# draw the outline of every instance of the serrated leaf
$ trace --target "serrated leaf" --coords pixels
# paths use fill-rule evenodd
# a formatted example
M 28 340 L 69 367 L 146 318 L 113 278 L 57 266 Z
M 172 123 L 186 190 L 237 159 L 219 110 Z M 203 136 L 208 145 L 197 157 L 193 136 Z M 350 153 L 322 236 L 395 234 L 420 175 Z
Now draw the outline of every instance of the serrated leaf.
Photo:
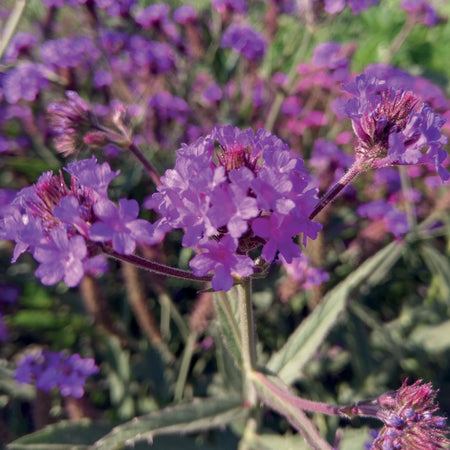
M 136 418 L 122 425 L 116 427 L 108 434 L 94 444 L 89 450 L 112 450 L 117 449 L 127 441 L 136 441 L 144 439 L 151 440 L 153 436 L 172 433 L 184 433 L 195 432 L 222 426 L 236 420 L 243 420 L 247 413 L 243 406 L 241 397 L 219 398 L 195 399 L 192 403 L 168 407 L 156 412 Z
M 346 302 L 352 292 L 365 281 L 373 285 L 382 279 L 382 274 L 386 274 L 401 255 L 403 247 L 396 242 L 392 242 L 363 263 L 346 278 L 324 296 L 323 300 L 307 318 L 300 324 L 281 349 L 271 357 L 267 366 L 268 369 L 276 373 L 285 383 L 290 384 L 301 377 L 304 367 L 317 351 L 331 329 L 337 322 L 340 314 L 345 310 Z
M 84 420 L 78 422 L 62 421 L 56 424 L 49 425 L 43 429 L 28 435 L 22 437 L 7 445 L 7 450 L 85 450 L 111 429 L 111 425 L 104 423 L 95 423 L 88 420 Z

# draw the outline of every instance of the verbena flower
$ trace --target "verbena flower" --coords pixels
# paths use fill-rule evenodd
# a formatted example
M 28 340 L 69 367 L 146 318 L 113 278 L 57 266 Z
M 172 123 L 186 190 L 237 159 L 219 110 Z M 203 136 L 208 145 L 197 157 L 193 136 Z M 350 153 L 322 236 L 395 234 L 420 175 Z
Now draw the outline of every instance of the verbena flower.
M 57 176 L 50 172 L 43 173 L 35 185 L 23 189 L 16 194 L 9 207 L 3 209 L 3 216 L 0 220 L 0 238 L 16 241 L 13 259 L 14 263 L 23 252 L 29 251 L 40 264 L 35 273 L 44 285 L 52 285 L 63 279 L 68 287 L 72 287 L 78 285 L 85 273 L 98 274 L 105 270 L 105 265 L 98 242 L 111 247 L 120 254 L 128 254 L 134 251 L 137 242 L 151 244 L 155 242 L 157 234 L 149 222 L 137 218 L 140 208 L 135 200 L 120 199 L 118 208 L 108 198 L 107 191 L 109 183 L 120 173 L 112 171 L 108 163 L 98 164 L 96 158 L 92 158 L 68 164 L 66 171 L 71 175 L 70 186 L 66 185 L 61 173 Z
M 425 0 L 402 0 L 400 6 L 417 20 L 421 22 L 429 27 L 435 26 L 438 22 L 439 18 L 437 13 L 435 9 L 429 1 Z
M 24 356 L 17 366 L 15 373 L 15 379 L 20 384 L 35 384 L 37 389 L 48 392 L 57 387 L 63 396 L 71 396 L 77 398 L 81 398 L 84 394 L 84 386 L 86 378 L 91 375 L 96 374 L 99 370 L 92 358 L 83 359 L 77 354 L 68 356 L 61 352 L 52 352 L 44 350 L 29 354 Z
M 33 102 L 36 98 L 41 89 L 47 87 L 49 83 L 45 75 L 46 71 L 45 67 L 42 65 L 29 62 L 25 62 L 6 72 L 1 81 L 2 83 L 3 93 L 7 101 L 11 104 L 16 104 L 21 98 L 29 102 Z
M 241 54 L 252 61 L 258 61 L 262 59 L 264 55 L 266 47 L 266 43 L 264 37 L 249 25 L 233 23 L 227 29 L 222 37 L 221 46 L 224 47 L 230 47 L 235 51 Z
M 443 181 L 447 180 L 450 176 L 448 172 L 442 165 L 447 155 L 443 147 L 448 138 L 441 133 L 442 124 L 446 121 L 438 114 L 434 113 L 430 106 L 423 102 L 412 92 L 391 87 L 388 82 L 362 74 L 353 82 L 343 85 L 344 90 L 355 96 L 348 101 L 345 107 L 345 113 L 352 121 L 353 129 L 357 137 L 356 149 L 356 156 L 365 168 L 378 168 L 393 165 L 406 165 L 426 163 L 433 165 Z
M 437 391 L 433 390 L 431 383 L 422 384 L 422 379 L 408 386 L 406 380 L 399 390 L 381 396 L 378 400 L 379 410 L 376 416 L 384 422 L 384 426 L 375 439 L 370 448 L 374 450 L 392 450 L 397 449 L 420 450 L 432 450 L 449 448 L 450 442 L 446 437 L 449 431 L 446 427 L 446 418 L 434 414 L 439 409 L 435 399 Z
M 191 262 L 191 266 L 198 275 L 217 269 L 220 273 L 215 276 L 214 289 L 230 289 L 230 275 L 249 276 L 253 262 L 247 255 L 249 251 L 263 245 L 262 256 L 269 264 L 279 251 L 288 262 L 301 254 L 299 246 L 293 242 L 292 238 L 302 233 L 305 243 L 307 237 L 314 239 L 321 228 L 320 224 L 310 221 L 308 217 L 316 202 L 316 190 L 302 160 L 290 151 L 287 145 L 267 131 L 261 129 L 255 135 L 252 130 L 242 131 L 231 126 L 216 127 L 210 134 L 189 145 L 184 145 L 178 152 L 178 157 L 174 169 L 167 170 L 158 189 L 145 203 L 146 207 L 155 209 L 162 217 L 155 225 L 154 232 L 162 234 L 170 229 L 183 228 L 185 232 L 182 241 L 183 246 L 190 247 L 200 253 Z
M 395 237 L 399 237 L 408 232 L 410 230 L 406 213 L 398 210 L 390 203 L 385 200 L 378 200 L 372 202 L 366 203 L 358 207 L 357 212 L 360 216 L 368 218 L 372 220 L 382 219 L 387 229 L 392 232 Z
M 352 10 L 353 14 L 358 14 L 363 11 L 369 8 L 369 7 L 378 3 L 378 0 L 347 0 L 347 4 Z M 331 14 L 337 13 L 343 10 L 346 4 L 346 0 L 324 0 L 324 5 L 325 3 L 324 10 Z

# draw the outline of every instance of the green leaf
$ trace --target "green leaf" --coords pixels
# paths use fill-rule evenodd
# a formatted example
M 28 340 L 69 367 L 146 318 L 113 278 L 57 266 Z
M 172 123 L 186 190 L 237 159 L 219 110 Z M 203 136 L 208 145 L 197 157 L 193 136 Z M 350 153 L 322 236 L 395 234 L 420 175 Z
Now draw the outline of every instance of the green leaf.
M 192 403 L 168 407 L 150 414 L 136 418 L 126 423 L 116 427 L 108 434 L 94 444 L 90 450 L 111 450 L 118 449 L 127 441 L 136 441 L 144 439 L 151 441 L 154 436 L 163 434 L 195 432 L 222 426 L 233 421 L 243 421 L 248 411 L 243 407 L 241 398 L 235 397 L 219 398 L 195 399 Z
M 89 420 L 82 420 L 84 421 L 74 422 L 64 421 L 48 426 L 43 429 L 31 434 L 22 437 L 7 445 L 7 450 L 77 450 L 86 449 L 111 430 L 111 425 L 104 423 L 94 423 Z
M 450 291 L 450 263 L 448 257 L 439 252 L 437 249 L 427 244 L 423 244 L 421 247 L 421 254 L 424 260 L 430 271 L 434 275 L 438 275 L 441 279 L 445 287 L 448 295 Z
M 437 354 L 446 351 L 450 348 L 450 320 L 448 320 L 438 325 L 420 326 L 412 332 L 409 338 L 410 342 L 411 342 L 424 349 L 428 354 Z
M 250 437 L 245 439 L 244 443 L 249 447 L 247 448 L 262 450 L 310 450 L 311 448 L 300 434 L 294 435 L 286 435 L 282 436 L 273 434 L 269 434 L 259 435 L 255 434 Z
M 344 280 L 325 295 L 322 301 L 310 315 L 300 324 L 281 349 L 271 357 L 266 368 L 276 373 L 285 383 L 290 384 L 302 377 L 304 367 L 317 351 L 331 329 L 337 322 L 340 314 L 345 310 L 347 300 L 352 292 L 363 283 L 374 285 L 382 280 L 401 255 L 403 247 L 394 241 L 365 261 Z

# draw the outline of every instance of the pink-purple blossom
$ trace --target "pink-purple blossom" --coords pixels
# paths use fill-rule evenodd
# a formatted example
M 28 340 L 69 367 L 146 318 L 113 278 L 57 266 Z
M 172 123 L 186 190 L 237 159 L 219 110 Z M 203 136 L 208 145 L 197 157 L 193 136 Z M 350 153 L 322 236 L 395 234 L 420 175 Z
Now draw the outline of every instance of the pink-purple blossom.
M 228 263 L 220 265 L 220 275 L 214 280 L 214 288 L 229 290 L 232 275 L 248 276 L 251 259 L 247 265 L 235 264 L 235 256 L 246 256 L 249 251 L 262 245 L 262 257 L 269 264 L 279 251 L 288 261 L 300 254 L 300 248 L 292 239 L 301 233 L 305 243 L 307 237 L 315 239 L 321 225 L 308 219 L 316 201 L 316 190 L 302 160 L 288 149 L 286 143 L 262 128 L 255 133 L 251 129 L 243 131 L 231 126 L 215 127 L 210 134 L 178 150 L 178 156 L 174 169 L 167 170 L 156 193 L 146 200 L 145 206 L 158 212 L 162 216 L 154 225 L 154 230 L 160 235 L 171 229 L 184 228 L 182 244 L 201 253 L 193 259 L 198 274 L 214 270 L 216 258 L 208 252 L 227 254 Z
M 71 396 L 77 398 L 81 398 L 84 394 L 84 387 L 87 377 L 96 373 L 100 370 L 92 358 L 82 358 L 77 354 L 68 356 L 61 352 L 53 352 L 41 350 L 36 352 L 25 355 L 18 364 L 15 371 L 15 379 L 20 384 L 35 384 L 37 389 L 48 392 L 55 388 L 59 389 L 62 396 Z
M 241 54 L 251 61 L 258 61 L 262 59 L 265 53 L 266 45 L 264 37 L 252 27 L 249 25 L 232 23 L 225 32 L 222 38 L 221 45 L 223 47 L 231 47 L 236 52 Z
M 427 163 L 434 166 L 443 181 L 449 179 L 450 175 L 442 165 L 448 154 L 442 147 L 447 141 L 447 137 L 442 134 L 442 126 L 445 121 L 439 114 L 434 113 L 430 106 L 420 100 L 413 92 L 395 88 L 386 81 L 362 74 L 353 82 L 342 85 L 344 90 L 353 95 L 344 108 L 346 114 L 352 121 L 353 129 L 357 138 L 355 150 L 357 157 L 364 166 L 378 168 L 393 165 L 407 165 Z

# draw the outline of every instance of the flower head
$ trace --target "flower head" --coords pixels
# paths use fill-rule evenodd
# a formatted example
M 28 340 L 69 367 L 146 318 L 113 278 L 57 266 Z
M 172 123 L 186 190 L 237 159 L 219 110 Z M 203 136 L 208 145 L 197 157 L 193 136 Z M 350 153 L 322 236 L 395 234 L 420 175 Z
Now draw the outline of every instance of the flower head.
M 255 30 L 249 25 L 244 25 L 233 23 L 229 27 L 224 34 L 221 43 L 222 47 L 230 47 L 235 51 L 241 54 L 252 61 L 258 61 L 262 59 L 264 55 L 266 47 L 266 43 L 262 35 Z
M 420 100 L 413 92 L 393 88 L 385 81 L 364 74 L 357 77 L 355 82 L 342 85 L 345 90 L 355 96 L 348 101 L 345 107 L 345 113 L 352 121 L 353 128 L 357 138 L 356 155 L 367 168 L 372 167 L 377 168 L 392 165 L 405 165 L 427 163 L 434 165 L 442 180 L 447 180 L 450 176 L 446 169 L 442 165 L 448 153 L 442 148 L 448 138 L 441 133 L 442 124 L 446 121 L 439 114 L 435 114 L 431 108 Z
M 79 161 L 69 164 L 67 170 L 71 175 L 71 183 L 67 186 L 61 173 L 54 175 L 51 171 L 42 174 L 35 185 L 20 190 L 13 199 L 0 220 L 0 238 L 14 240 L 16 244 L 13 257 L 13 263 L 24 251 L 29 251 L 40 264 L 36 273 L 44 285 L 52 285 L 63 279 L 68 287 L 77 286 L 86 272 L 98 274 L 103 266 L 99 252 L 89 240 L 89 229 L 97 222 L 101 222 L 102 218 L 97 215 L 97 204 L 107 200 L 107 189 L 110 182 L 119 173 L 112 171 L 108 163 L 99 164 L 93 156 L 91 159 Z M 131 217 L 125 212 L 124 219 L 135 241 L 142 240 L 144 231 L 150 227 L 149 223 L 142 224 L 135 216 Z
M 376 416 L 384 422 L 384 426 L 374 441 L 371 447 L 372 450 L 408 449 L 413 450 L 432 450 L 449 448 L 450 440 L 445 437 L 448 431 L 445 426 L 445 417 L 434 415 L 439 407 L 435 402 L 437 391 L 433 390 L 431 383 L 422 384 L 422 379 L 408 386 L 406 380 L 398 391 L 385 394 L 378 399 L 379 410 Z
M 52 352 L 44 350 L 26 355 L 19 363 L 15 372 L 15 378 L 19 384 L 27 384 L 34 383 L 37 388 L 45 392 L 49 392 L 54 388 L 59 388 L 62 396 L 72 396 L 76 398 L 81 398 L 84 393 L 84 386 L 86 378 L 91 375 L 96 374 L 99 370 L 92 358 L 83 359 L 77 354 L 68 356 L 61 352 Z
M 255 135 L 251 129 L 243 131 L 229 126 L 216 128 L 207 136 L 188 146 L 184 145 L 178 152 L 175 168 L 167 171 L 161 179 L 162 185 L 158 187 L 158 192 L 146 201 L 146 206 L 156 210 L 163 217 L 155 225 L 155 230 L 164 231 L 177 228 L 184 228 L 183 246 L 190 247 L 200 253 L 191 261 L 191 266 L 198 275 L 217 269 L 212 288 L 229 290 L 232 284 L 232 275 L 247 276 L 253 272 L 253 261 L 246 255 L 249 251 L 263 245 L 262 256 L 266 262 L 271 262 L 279 251 L 288 261 L 300 254 L 300 248 L 291 240 L 299 234 L 315 239 L 321 225 L 308 219 L 316 201 L 316 189 L 312 187 L 312 181 L 301 159 L 290 151 L 286 144 L 266 130 L 259 130 Z

